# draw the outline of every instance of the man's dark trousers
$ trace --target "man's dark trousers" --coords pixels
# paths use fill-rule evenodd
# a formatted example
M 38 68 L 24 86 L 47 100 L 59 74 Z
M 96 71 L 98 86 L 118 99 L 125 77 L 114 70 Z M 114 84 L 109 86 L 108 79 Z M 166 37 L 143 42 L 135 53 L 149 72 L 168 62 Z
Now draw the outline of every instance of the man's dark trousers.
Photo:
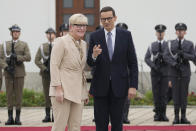
M 112 90 L 111 85 L 111 81 L 110 84 L 110 88 L 108 92 L 108 95 L 104 97 L 94 97 L 94 112 L 96 127 L 96 131 L 108 131 L 109 117 L 111 118 L 112 131 L 122 131 L 122 121 L 123 109 L 126 97 L 124 97 L 120 98 L 115 96 Z

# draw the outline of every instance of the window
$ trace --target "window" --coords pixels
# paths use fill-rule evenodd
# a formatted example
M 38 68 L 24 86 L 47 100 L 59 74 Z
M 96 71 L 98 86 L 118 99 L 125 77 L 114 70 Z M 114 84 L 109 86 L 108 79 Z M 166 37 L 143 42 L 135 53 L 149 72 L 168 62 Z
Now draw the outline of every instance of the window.
M 69 23 L 69 17 L 73 14 L 64 14 L 63 19 L 63 23 Z
M 87 14 L 85 15 L 88 19 L 88 24 L 89 26 L 93 26 L 95 22 L 94 21 L 94 15 L 92 14 Z
M 94 0 L 84 0 L 84 7 L 87 8 L 94 8 Z
M 63 7 L 66 8 L 72 8 L 73 6 L 73 0 L 63 0 Z
M 85 38 L 87 41 L 88 42 L 90 32 L 93 32 L 97 26 L 98 26 L 100 22 L 99 17 L 100 4 L 100 0 L 56 0 L 56 28 L 58 33 L 59 31 L 59 26 L 64 23 L 68 23 L 69 19 L 70 16 L 75 13 L 81 13 L 88 17 L 88 21 L 89 25 L 87 29 L 87 34 L 86 32 Z

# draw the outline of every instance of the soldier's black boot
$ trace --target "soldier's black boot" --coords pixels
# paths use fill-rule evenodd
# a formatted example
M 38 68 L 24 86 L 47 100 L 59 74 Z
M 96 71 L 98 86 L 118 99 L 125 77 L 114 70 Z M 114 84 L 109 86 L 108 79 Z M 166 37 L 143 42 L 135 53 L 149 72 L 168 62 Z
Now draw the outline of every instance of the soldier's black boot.
M 175 115 L 174 119 L 173 124 L 180 124 L 179 115 L 179 109 L 175 109 L 174 111 Z
M 93 118 L 92 122 L 95 122 L 95 118 Z
M 7 125 L 14 125 L 13 112 L 13 108 L 12 110 L 8 110 L 8 119 L 6 123 L 4 124 Z
M 22 124 L 20 120 L 20 116 L 21 110 L 20 109 L 16 109 L 16 114 L 15 121 L 15 125 L 22 125 Z
M 155 110 L 154 121 L 161 121 L 161 108 L 160 107 L 156 107 Z
M 162 121 L 169 121 L 168 117 L 166 115 L 166 107 L 163 107 L 162 112 L 162 119 L 161 117 Z
M 54 116 L 52 111 L 52 122 L 54 122 Z
M 160 117 L 158 113 L 159 112 L 155 112 L 154 117 L 154 121 L 159 121 Z
M 50 108 L 45 108 L 46 115 L 44 119 L 41 121 L 45 123 L 47 122 L 51 122 L 50 113 Z
M 154 122 L 158 117 L 158 112 L 156 106 L 153 110 L 154 114 L 155 112 L 154 117 Z
M 181 124 L 191 124 L 191 122 L 187 120 L 186 115 L 186 109 L 181 109 Z

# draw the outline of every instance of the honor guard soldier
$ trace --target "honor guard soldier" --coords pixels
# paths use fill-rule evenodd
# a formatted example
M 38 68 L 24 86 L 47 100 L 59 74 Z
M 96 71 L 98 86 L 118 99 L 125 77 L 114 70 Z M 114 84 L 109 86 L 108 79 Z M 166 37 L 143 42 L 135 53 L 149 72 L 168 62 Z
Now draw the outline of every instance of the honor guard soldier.
M 3 80 L 2 75 L 2 68 L 0 66 L 0 94 L 2 91 L 1 92 L 2 85 L 2 78 Z M 1 51 L 2 46 L 1 48 L 1 46 L 3 45 L 0 45 L 0 53 Z M 1 64 L 1 60 L 0 62 Z M 1 124 L 1 120 L 0 122 Z
M 29 48 L 27 43 L 20 40 L 19 39 L 21 32 L 21 28 L 17 25 L 13 25 L 13 26 L 9 28 L 12 39 L 11 41 L 4 42 L 0 54 L 0 58 L 2 62 L 1 66 L 4 70 L 5 79 L 6 91 L 7 100 L 8 112 L 8 119 L 5 125 L 21 125 L 20 117 L 22 102 L 24 79 L 25 75 L 26 75 L 24 62 L 29 62 L 31 59 Z M 16 116 L 14 121 L 13 117 L 13 109 L 14 103 L 15 101 L 16 111 Z
M 193 63 L 196 65 L 196 44 L 194 47 L 194 52 L 195 58 Z M 196 74 L 196 69 L 195 72 Z
M 153 42 L 149 47 L 146 53 L 145 57 L 145 61 L 147 64 L 151 69 L 151 73 L 152 89 L 154 101 L 155 110 L 154 121 L 169 121 L 167 117 L 166 116 L 167 95 L 168 87 L 168 66 L 166 63 L 164 58 L 165 52 L 167 48 L 167 43 L 164 39 L 166 27 L 166 26 L 161 24 L 155 26 L 157 41 Z
M 0 67 L 0 92 L 3 92 L 1 91 L 2 85 L 2 78 L 3 80 L 2 75 L 2 69 Z
M 2 86 L 2 82 L 3 78 L 2 73 L 2 69 L 0 65 L 0 94 L 2 91 L 1 92 Z M 0 49 L 2 48 L 2 45 L 0 45 Z M 0 52 L 2 52 L 2 51 L 1 49 Z
M 123 123 L 126 124 L 130 124 L 130 120 L 128 118 L 130 103 L 130 99 L 127 98 L 125 101 L 125 103 L 123 113 Z M 123 23 L 119 23 L 115 26 L 122 29 L 128 30 L 128 28 L 127 24 Z
M 50 112 L 51 104 L 50 98 L 49 96 L 50 78 L 50 56 L 52 48 L 53 43 L 55 38 L 56 38 L 56 31 L 54 29 L 50 28 L 45 32 L 48 40 L 48 42 L 46 43 L 41 44 L 41 45 L 38 49 L 37 54 L 36 52 L 35 63 L 40 69 L 40 75 L 42 76 L 43 92 L 44 90 L 45 100 L 45 109 L 46 115 L 42 122 L 51 122 Z M 52 116 L 52 120 L 53 122 L 53 118 Z
M 63 24 L 59 27 L 60 34 L 60 38 L 62 36 L 65 36 L 69 31 L 69 24 L 65 24 L 67 23 Z
M 173 94 L 174 108 L 175 117 L 173 123 L 174 124 L 190 124 L 190 121 L 187 120 L 186 115 L 187 101 L 188 89 L 190 80 L 191 72 L 189 61 L 194 61 L 194 47 L 193 42 L 190 41 L 185 39 L 184 37 L 186 33 L 187 27 L 184 23 L 177 23 L 175 26 L 176 33 L 177 37 L 177 39 L 169 41 L 168 46 L 169 47 L 167 51 L 168 61 L 169 65 L 170 63 L 169 76 L 169 85 L 171 85 Z M 181 121 L 179 118 L 179 113 L 181 109 Z

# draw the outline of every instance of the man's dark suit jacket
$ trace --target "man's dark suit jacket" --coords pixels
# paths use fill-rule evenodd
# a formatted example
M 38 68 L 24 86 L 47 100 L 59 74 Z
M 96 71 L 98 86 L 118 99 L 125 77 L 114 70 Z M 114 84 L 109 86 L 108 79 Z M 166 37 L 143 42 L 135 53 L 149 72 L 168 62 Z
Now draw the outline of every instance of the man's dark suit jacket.
M 95 71 L 93 75 L 90 92 L 91 92 L 93 96 L 102 97 L 107 96 L 109 90 L 110 84 L 110 79 L 111 81 L 111 85 L 113 92 L 116 97 L 125 97 L 127 96 L 129 87 L 133 87 L 137 89 L 138 85 L 138 68 L 137 59 L 133 42 L 131 34 L 131 32 L 117 28 L 116 29 L 116 34 L 114 51 L 112 59 L 112 61 L 110 61 L 106 41 L 104 29 L 100 29 L 95 32 L 92 33 L 90 37 L 90 44 L 89 48 L 87 61 L 88 65 L 92 67 L 95 66 Z M 92 57 L 93 49 L 94 45 L 100 44 L 102 51 L 102 53 L 94 60 Z

